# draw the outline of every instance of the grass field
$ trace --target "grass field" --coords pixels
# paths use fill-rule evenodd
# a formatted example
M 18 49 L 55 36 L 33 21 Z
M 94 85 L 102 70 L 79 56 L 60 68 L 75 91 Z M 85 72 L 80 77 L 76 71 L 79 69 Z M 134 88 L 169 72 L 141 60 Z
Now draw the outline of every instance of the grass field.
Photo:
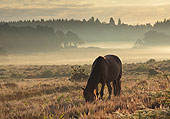
M 1 65 L 0 68 L 0 119 L 57 119 L 80 118 L 85 119 L 89 118 L 100 119 L 98 118 L 105 119 L 150 119 L 170 119 L 170 85 L 170 75 L 170 60 L 161 61 L 150 60 L 144 63 L 138 63 L 124 64 L 123 66 L 122 89 L 120 97 L 116 97 L 112 95 L 111 99 L 107 101 L 108 92 L 106 86 L 104 93 L 104 100 L 97 100 L 92 103 L 85 103 L 83 96 L 81 87 L 85 87 L 89 73 L 90 73 L 91 65 L 23 65 Z M 158 73 L 154 74 L 149 73 L 150 69 L 155 69 L 153 70 Z

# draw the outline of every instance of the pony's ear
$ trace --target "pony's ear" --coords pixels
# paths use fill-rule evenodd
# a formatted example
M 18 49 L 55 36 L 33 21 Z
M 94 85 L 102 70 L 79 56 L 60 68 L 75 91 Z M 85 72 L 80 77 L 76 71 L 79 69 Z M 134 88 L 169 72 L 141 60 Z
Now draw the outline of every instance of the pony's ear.
M 82 87 L 81 87 L 84 91 L 86 89 Z

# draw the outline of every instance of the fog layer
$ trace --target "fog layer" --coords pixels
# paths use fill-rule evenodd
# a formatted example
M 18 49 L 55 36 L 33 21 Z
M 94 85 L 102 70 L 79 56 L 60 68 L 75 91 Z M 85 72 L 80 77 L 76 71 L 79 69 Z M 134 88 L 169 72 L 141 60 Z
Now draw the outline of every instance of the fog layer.
M 96 57 L 101 56 L 99 55 L 103 56 L 107 54 L 111 54 L 118 55 L 122 61 L 123 63 L 127 63 L 144 62 L 150 59 L 163 60 L 165 60 L 170 59 L 170 48 L 163 47 L 159 47 L 147 49 L 133 49 L 128 47 L 133 45 L 131 44 L 113 43 L 109 42 L 108 44 L 106 43 L 99 43 L 93 44 L 95 43 L 90 44 L 90 43 L 83 46 L 81 46 L 82 48 L 74 49 L 64 49 L 59 51 L 47 53 L 36 53 L 24 55 L 20 54 L 9 54 L 7 58 L 2 58 L 1 56 L 1 60 L 0 65 L 11 65 L 9 64 L 16 65 L 57 65 L 76 64 L 92 64 Z M 106 49 L 100 48 L 98 47 L 103 47 Z M 113 46 L 111 50 L 111 45 Z M 83 48 L 83 47 L 89 47 L 87 48 Z M 95 46 L 96 47 L 91 47 L 91 46 Z M 113 48 L 118 48 L 116 49 Z

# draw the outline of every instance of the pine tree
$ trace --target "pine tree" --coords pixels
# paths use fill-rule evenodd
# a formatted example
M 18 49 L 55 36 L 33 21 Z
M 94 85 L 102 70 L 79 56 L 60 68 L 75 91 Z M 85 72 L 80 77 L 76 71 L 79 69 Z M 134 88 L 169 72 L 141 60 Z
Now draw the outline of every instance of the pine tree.
M 88 21 L 88 22 L 93 23 L 94 23 L 94 17 L 91 17 Z
M 96 24 L 101 24 L 100 20 L 97 18 L 95 21 Z
M 118 25 L 119 25 L 123 24 L 121 23 L 121 19 L 119 17 L 118 21 Z
M 113 18 L 111 16 L 109 23 L 111 25 L 115 25 L 115 22 Z

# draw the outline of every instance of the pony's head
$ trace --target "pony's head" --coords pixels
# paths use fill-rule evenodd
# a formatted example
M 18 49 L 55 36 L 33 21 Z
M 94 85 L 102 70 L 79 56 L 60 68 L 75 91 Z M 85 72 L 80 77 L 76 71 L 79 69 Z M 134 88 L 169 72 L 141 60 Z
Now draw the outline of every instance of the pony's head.
M 88 102 L 92 102 L 96 99 L 96 95 L 95 92 L 90 91 L 88 88 L 82 88 L 83 90 L 83 95 L 87 103 Z

